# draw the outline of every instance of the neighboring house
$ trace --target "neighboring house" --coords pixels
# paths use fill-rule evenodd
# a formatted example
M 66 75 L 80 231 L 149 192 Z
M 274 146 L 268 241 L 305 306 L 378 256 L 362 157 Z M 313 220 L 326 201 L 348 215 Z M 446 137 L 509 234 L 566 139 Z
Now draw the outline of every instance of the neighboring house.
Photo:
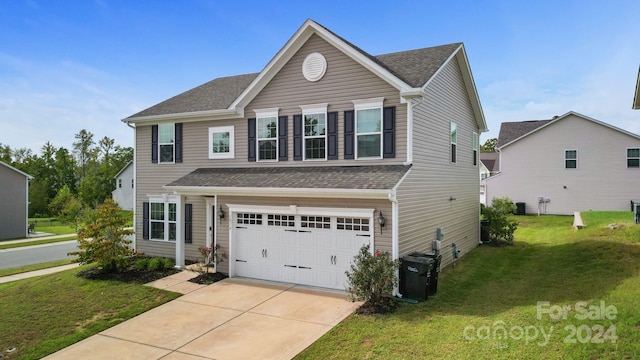
M 500 173 L 487 179 L 487 200 L 507 196 L 515 202 L 525 202 L 527 213 L 572 214 L 576 211 L 601 210 L 629 211 L 630 201 L 640 199 L 640 136 L 574 112 L 570 112 L 550 120 L 502 123 L 498 143 L 500 155 Z
M 489 177 L 495 175 L 499 170 L 499 152 L 481 152 L 480 155 L 480 203 L 486 205 L 491 205 L 486 203 L 486 184 L 485 180 Z
M 19 238 L 26 238 L 28 235 L 28 208 L 29 200 L 28 193 L 29 181 L 33 177 L 5 163 L 0 161 L 0 202 L 2 205 L 0 208 L 0 240 Z
M 479 170 L 480 176 L 480 203 L 486 205 L 486 190 L 485 179 L 489 177 L 490 176 L 490 172 L 489 170 L 481 160 L 480 162 Z
M 632 109 L 640 109 L 640 68 L 639 68 L 636 86 L 633 103 Z
M 134 196 L 134 170 L 133 161 L 131 161 L 121 169 L 119 173 L 114 177 L 116 187 L 112 194 L 112 199 L 124 210 L 133 210 Z
M 185 259 L 199 260 L 201 247 L 216 244 L 229 256 L 218 268 L 229 275 L 344 289 L 345 272 L 362 245 L 390 253 L 394 259 L 414 251 L 430 251 L 439 227 L 445 234 L 441 244 L 444 264 L 452 263 L 452 242 L 464 255 L 479 244 L 478 135 L 487 128 L 463 44 L 459 43 L 376 56 L 368 54 L 312 20 L 308 19 L 260 73 L 218 78 L 122 120 L 135 128 L 136 249 L 146 254 L 175 257 L 177 267 L 184 267 Z

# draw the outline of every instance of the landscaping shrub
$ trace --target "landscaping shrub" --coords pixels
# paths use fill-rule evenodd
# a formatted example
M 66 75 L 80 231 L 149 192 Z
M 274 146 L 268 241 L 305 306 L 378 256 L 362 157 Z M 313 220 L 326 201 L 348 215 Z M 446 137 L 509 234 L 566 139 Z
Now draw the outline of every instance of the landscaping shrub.
M 134 269 L 140 271 L 146 271 L 149 265 L 150 259 L 146 257 L 139 257 L 135 262 L 133 266 Z
M 150 271 L 162 271 L 166 269 L 173 268 L 174 264 L 173 263 L 170 259 L 159 257 L 154 257 L 149 260 L 147 266 L 147 270 Z
M 364 245 L 354 259 L 350 271 L 345 272 L 349 283 L 347 290 L 352 301 L 365 301 L 365 305 L 371 312 L 382 313 L 386 313 L 391 311 L 395 308 L 396 304 L 391 296 L 394 287 L 397 286 L 397 279 L 395 275 L 398 266 L 397 262 L 392 260 L 390 254 L 386 252 L 382 253 L 378 251 L 374 254 L 371 254 L 369 245 Z
M 485 207 L 481 207 L 482 216 L 488 221 L 487 228 L 489 234 L 489 238 L 491 242 L 497 245 L 504 243 L 511 245 L 513 244 L 513 235 L 519 224 L 513 219 L 512 215 L 516 207 L 508 197 L 504 197 L 502 198 L 494 198 L 492 201 L 491 206 Z

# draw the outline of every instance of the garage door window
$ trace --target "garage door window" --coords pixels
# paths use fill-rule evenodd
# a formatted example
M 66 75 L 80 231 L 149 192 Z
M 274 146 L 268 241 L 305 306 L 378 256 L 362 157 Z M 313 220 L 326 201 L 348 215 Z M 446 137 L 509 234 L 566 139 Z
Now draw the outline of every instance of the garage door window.
M 272 214 L 268 214 L 267 217 L 267 225 L 270 226 L 295 227 L 295 217 L 292 215 L 284 215 Z
M 304 228 L 330 229 L 331 227 L 330 217 L 312 216 L 301 216 L 301 227 Z
M 337 220 L 337 230 L 356 231 L 369 231 L 369 218 L 340 218 L 340 216 Z
M 248 213 L 238 213 L 237 216 L 237 224 L 250 225 L 262 225 L 262 214 Z

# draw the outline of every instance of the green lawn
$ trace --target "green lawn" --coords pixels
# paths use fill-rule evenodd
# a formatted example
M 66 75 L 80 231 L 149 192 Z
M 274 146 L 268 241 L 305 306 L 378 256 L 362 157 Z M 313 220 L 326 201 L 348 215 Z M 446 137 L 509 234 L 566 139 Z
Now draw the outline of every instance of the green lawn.
M 514 246 L 498 247 L 483 246 L 461 258 L 455 268 L 448 266 L 440 276 L 438 295 L 416 305 L 403 303 L 395 313 L 388 315 L 364 316 L 352 315 L 299 355 L 297 359 L 420 359 L 424 358 L 465 359 L 640 359 L 640 311 L 638 307 L 640 296 L 640 226 L 633 225 L 613 230 L 606 228 L 606 224 L 631 222 L 631 212 L 586 212 L 581 214 L 587 227 L 579 231 L 572 229 L 572 217 L 552 216 L 534 216 L 516 217 L 521 226 L 516 233 Z M 560 310 L 564 307 L 571 307 L 564 317 Z M 602 314 L 590 305 L 608 310 Z M 584 319 L 583 314 L 597 319 Z
M 84 267 L 44 276 L 0 285 L 0 349 L 4 350 L 15 347 L 16 351 L 9 356 L 5 353 L 5 359 L 38 359 L 175 298 L 182 295 L 141 285 L 111 281 L 85 280 L 74 275 Z
M 32 241 L 23 242 L 15 243 L 8 244 L 0 242 L 0 250 L 5 249 L 30 246 L 46 244 L 61 242 L 66 241 L 78 239 L 76 235 L 71 235 L 69 236 L 52 239 L 40 239 L 36 238 Z
M 45 263 L 29 265 L 20 267 L 5 269 L 0 270 L 0 276 L 7 276 L 27 272 L 38 270 L 70 264 L 75 261 L 71 259 L 65 259 L 63 260 L 59 260 Z

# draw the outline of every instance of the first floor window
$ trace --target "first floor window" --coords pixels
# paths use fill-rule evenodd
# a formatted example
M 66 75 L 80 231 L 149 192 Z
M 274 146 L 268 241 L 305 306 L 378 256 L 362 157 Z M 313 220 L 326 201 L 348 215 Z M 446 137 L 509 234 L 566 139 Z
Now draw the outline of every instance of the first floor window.
M 631 148 L 627 149 L 627 167 L 630 168 L 640 168 L 640 148 Z
M 577 150 L 566 150 L 565 153 L 565 168 L 568 169 L 573 169 L 577 168 Z
M 450 125 L 450 134 L 451 152 L 451 156 L 450 160 L 452 164 L 457 162 L 457 124 L 452 122 Z
M 176 241 L 177 216 L 175 203 L 154 202 L 150 202 L 149 226 L 150 232 L 150 239 L 154 240 L 171 241 Z
M 209 159 L 234 158 L 234 126 L 225 126 L 223 127 L 213 127 L 209 128 Z
M 159 157 L 159 163 L 173 163 L 175 158 L 175 126 L 172 122 L 171 124 L 160 124 L 158 127 L 159 133 L 158 137 Z

